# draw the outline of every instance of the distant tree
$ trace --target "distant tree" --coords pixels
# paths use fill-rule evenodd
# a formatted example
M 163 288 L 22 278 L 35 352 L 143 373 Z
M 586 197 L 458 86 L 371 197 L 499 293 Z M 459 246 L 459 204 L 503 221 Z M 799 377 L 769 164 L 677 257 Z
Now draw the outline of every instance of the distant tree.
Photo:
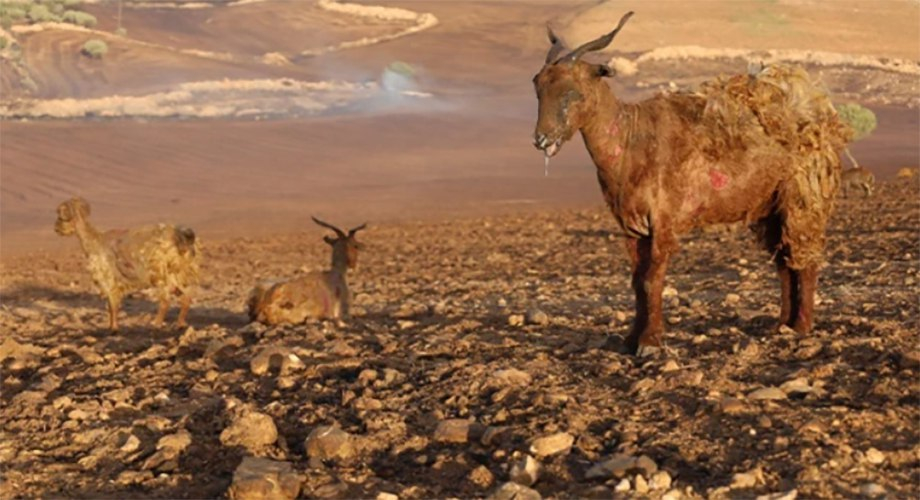
M 95 59 L 101 59 L 106 54 L 108 49 L 107 45 L 104 41 L 97 39 L 91 39 L 84 43 L 82 50 L 83 54 Z
M 854 141 L 860 140 L 870 135 L 874 131 L 877 126 L 877 119 L 874 113 L 869 109 L 855 103 L 835 105 L 839 117 L 851 127 L 854 132 Z M 860 166 L 856 160 L 846 147 L 844 151 L 847 156 L 855 167 Z
M 27 17 L 33 23 L 37 23 L 55 21 L 59 20 L 59 18 L 49 10 L 47 6 L 43 5 L 34 5 L 29 9 Z

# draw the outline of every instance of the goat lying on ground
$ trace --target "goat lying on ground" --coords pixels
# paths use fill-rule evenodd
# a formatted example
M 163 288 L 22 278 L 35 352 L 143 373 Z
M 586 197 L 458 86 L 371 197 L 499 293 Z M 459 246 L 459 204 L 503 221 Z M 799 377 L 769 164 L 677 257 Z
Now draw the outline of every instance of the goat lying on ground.
M 626 244 L 633 268 L 632 284 L 636 295 L 636 316 L 626 347 L 640 354 L 660 346 L 663 329 L 661 297 L 668 260 L 678 250 L 678 237 L 695 227 L 740 221 L 750 224 L 774 257 L 782 288 L 780 323 L 803 333 L 812 330 L 814 295 L 825 242 L 825 228 L 840 181 L 840 154 L 851 132 L 839 119 L 827 96 L 798 68 L 772 65 L 753 75 L 742 75 L 705 84 L 699 93 L 682 92 L 660 95 L 636 104 L 620 103 L 603 78 L 613 74 L 609 67 L 580 61 L 584 54 L 606 48 L 633 12 L 622 18 L 615 30 L 560 57 L 563 47 L 550 30 L 551 47 L 542 70 L 533 78 L 540 108 L 533 142 L 549 159 L 579 130 L 595 164 L 604 199 L 627 236 Z
M 187 228 L 161 224 L 126 230 L 114 230 L 101 233 L 89 223 L 90 206 L 83 198 L 73 198 L 60 204 L 57 209 L 58 217 L 54 227 L 57 234 L 64 236 L 76 234 L 88 259 L 88 267 L 95 283 L 108 302 L 109 325 L 113 331 L 118 329 L 117 317 L 123 297 L 128 293 L 148 288 L 156 288 L 159 307 L 153 324 L 161 326 L 169 307 L 170 295 L 179 295 L 181 307 L 177 322 L 177 326 L 184 326 L 191 301 L 189 290 L 192 285 L 197 283 L 200 251 L 199 244 L 193 231 Z
M 323 240 L 332 246 L 332 263 L 330 271 L 312 272 L 295 279 L 260 283 L 251 292 L 248 301 L 249 319 L 271 325 L 286 323 L 301 323 L 308 319 L 332 319 L 340 321 L 349 317 L 350 294 L 346 280 L 346 273 L 349 268 L 355 268 L 357 264 L 357 255 L 361 245 L 355 238 L 355 233 L 367 226 L 363 224 L 350 230 L 347 234 L 338 228 L 313 217 L 315 224 L 334 230 L 338 237 L 334 238 L 327 236 Z
M 850 191 L 857 188 L 862 189 L 865 197 L 871 197 L 875 182 L 875 177 L 868 169 L 861 167 L 854 167 L 849 169 L 844 170 L 842 174 L 842 191 L 845 198 L 849 197 Z

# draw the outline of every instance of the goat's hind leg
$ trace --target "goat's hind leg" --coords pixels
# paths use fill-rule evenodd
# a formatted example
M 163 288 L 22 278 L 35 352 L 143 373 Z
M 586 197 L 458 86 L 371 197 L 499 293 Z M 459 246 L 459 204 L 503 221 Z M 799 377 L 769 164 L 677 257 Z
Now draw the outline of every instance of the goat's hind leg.
M 183 328 L 188 326 L 187 321 L 187 316 L 190 308 L 191 302 L 191 298 L 186 292 L 181 292 L 180 303 L 180 309 L 176 324 L 178 327 Z
M 796 313 L 793 320 L 792 327 L 796 332 L 801 334 L 808 333 L 812 330 L 814 318 L 815 294 L 817 288 L 818 272 L 818 264 L 810 264 L 800 270 L 792 271 L 796 274 L 798 284 L 797 303 Z
M 119 329 L 118 322 L 118 316 L 120 309 L 121 301 L 121 297 L 117 295 L 112 295 L 107 298 L 107 310 L 109 318 L 109 329 L 114 332 Z
M 166 315 L 168 311 L 170 303 L 168 296 L 166 294 L 162 294 L 158 301 L 158 308 L 156 316 L 152 322 L 153 326 L 160 328 L 164 323 Z
M 788 266 L 787 260 L 790 250 L 782 244 L 782 218 L 777 212 L 759 221 L 752 227 L 761 239 L 767 251 L 772 253 L 772 259 L 775 264 L 780 283 L 781 291 L 780 316 L 776 329 L 785 326 L 792 327 L 797 314 L 798 304 L 798 274 Z

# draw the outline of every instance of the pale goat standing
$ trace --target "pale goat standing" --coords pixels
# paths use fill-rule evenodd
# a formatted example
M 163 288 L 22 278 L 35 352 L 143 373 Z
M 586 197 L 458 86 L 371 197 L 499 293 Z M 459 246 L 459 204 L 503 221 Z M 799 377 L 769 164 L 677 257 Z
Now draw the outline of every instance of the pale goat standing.
M 186 321 L 191 302 L 190 288 L 198 282 L 200 251 L 199 243 L 194 232 L 189 228 L 164 224 L 151 225 L 133 229 L 100 232 L 89 222 L 90 206 L 84 199 L 76 197 L 61 203 L 57 209 L 58 217 L 55 224 L 56 233 L 63 236 L 76 234 L 88 259 L 88 268 L 96 285 L 107 300 L 110 329 L 118 330 L 118 315 L 123 298 L 129 293 L 150 288 L 155 288 L 159 305 L 154 322 L 156 326 L 162 325 L 169 307 L 171 296 L 179 296 L 180 310 L 177 321 L 177 326 L 186 326 Z
M 630 11 L 613 31 L 564 55 L 558 39 L 550 32 L 551 47 L 544 66 L 533 79 L 540 107 L 533 142 L 549 159 L 578 131 L 597 167 L 597 176 L 607 204 L 624 232 L 633 271 L 632 284 L 636 297 L 636 317 L 625 346 L 637 353 L 651 352 L 661 345 L 663 332 L 662 295 L 667 264 L 679 248 L 679 237 L 696 227 L 743 221 L 753 227 L 775 260 L 781 284 L 780 323 L 804 334 L 813 328 L 815 290 L 825 242 L 825 229 L 840 182 L 840 153 L 852 133 L 838 117 L 826 93 L 800 68 L 778 65 L 757 72 L 707 83 L 697 93 L 683 92 L 663 94 L 635 104 L 622 103 L 603 78 L 614 75 L 611 67 L 581 61 L 583 55 L 607 47 L 631 15 Z
M 332 230 L 336 233 L 336 238 L 325 236 L 324 241 L 332 247 L 332 255 L 331 268 L 326 271 L 315 271 L 299 277 L 283 281 L 269 281 L 258 284 L 251 292 L 248 301 L 248 308 L 250 320 L 270 325 L 302 323 L 309 319 L 331 319 L 340 322 L 349 317 L 350 293 L 346 279 L 347 270 L 357 267 L 357 255 L 362 246 L 355 238 L 355 234 L 366 227 L 366 223 L 349 230 L 347 234 L 339 228 L 313 217 L 314 223 Z

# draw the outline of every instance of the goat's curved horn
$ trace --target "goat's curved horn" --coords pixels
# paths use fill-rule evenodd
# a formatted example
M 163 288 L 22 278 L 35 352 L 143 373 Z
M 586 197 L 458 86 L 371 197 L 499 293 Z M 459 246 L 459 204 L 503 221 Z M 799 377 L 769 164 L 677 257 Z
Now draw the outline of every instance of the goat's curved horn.
M 350 237 L 354 236 L 355 233 L 366 228 L 368 223 L 364 223 L 359 226 L 356 227 L 349 230 L 348 235 Z
M 548 64 L 555 61 L 555 60 L 563 50 L 564 47 L 559 39 L 555 34 L 549 24 L 546 25 L 547 33 L 549 40 L 552 44 L 547 54 L 545 63 Z
M 335 231 L 338 236 L 344 238 L 346 237 L 345 233 L 340 229 L 330 224 L 325 222 L 318 219 L 314 216 L 311 216 L 312 220 L 317 224 Z
M 633 11 L 629 11 L 622 17 L 617 26 L 613 31 L 594 40 L 588 42 L 580 46 L 564 57 L 560 61 L 573 62 L 581 58 L 584 54 L 606 48 L 612 41 L 617 34 L 634 13 Z

